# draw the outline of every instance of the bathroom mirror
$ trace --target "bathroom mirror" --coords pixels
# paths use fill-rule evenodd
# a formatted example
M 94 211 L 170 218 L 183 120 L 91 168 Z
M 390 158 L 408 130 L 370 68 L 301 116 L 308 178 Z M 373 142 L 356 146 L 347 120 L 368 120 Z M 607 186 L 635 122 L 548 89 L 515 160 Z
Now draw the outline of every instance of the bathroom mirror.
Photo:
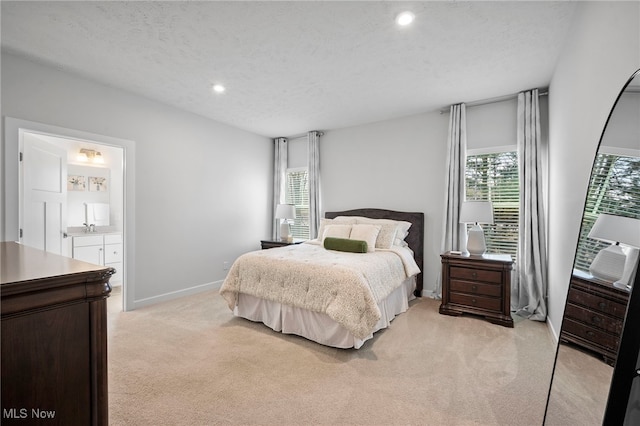
M 607 121 L 593 165 L 563 319 L 545 415 L 545 425 L 598 425 L 603 424 L 620 344 L 628 312 L 629 300 L 634 288 L 638 266 L 638 244 L 621 246 L 627 260 L 624 268 L 616 267 L 610 274 L 606 274 L 607 263 L 602 265 L 600 251 L 609 248 L 611 241 L 599 234 L 598 228 L 609 215 L 616 223 L 627 218 L 640 219 L 640 69 L 631 78 L 619 95 Z

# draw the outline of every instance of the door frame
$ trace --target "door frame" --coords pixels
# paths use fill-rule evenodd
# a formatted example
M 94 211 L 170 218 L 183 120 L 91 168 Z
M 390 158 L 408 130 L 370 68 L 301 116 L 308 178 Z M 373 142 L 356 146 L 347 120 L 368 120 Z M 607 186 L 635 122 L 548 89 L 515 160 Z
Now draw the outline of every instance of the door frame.
M 134 306 L 135 264 L 134 260 L 135 248 L 135 147 L 134 141 L 41 123 L 9 117 L 4 117 L 4 205 L 0 236 L 0 241 L 19 241 L 19 153 L 23 132 L 39 133 L 62 138 L 81 140 L 96 144 L 119 147 L 123 148 L 123 210 L 123 240 L 124 262 L 123 311 L 130 311 Z

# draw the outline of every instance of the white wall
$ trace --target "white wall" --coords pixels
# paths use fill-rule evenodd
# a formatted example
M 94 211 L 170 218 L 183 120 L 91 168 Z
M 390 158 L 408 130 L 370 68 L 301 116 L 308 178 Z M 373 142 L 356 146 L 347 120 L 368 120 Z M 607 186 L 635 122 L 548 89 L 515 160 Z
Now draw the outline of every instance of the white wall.
M 440 250 L 444 192 L 448 115 L 432 112 L 403 118 L 343 129 L 327 131 L 320 141 L 320 147 L 323 211 L 331 211 L 364 208 L 380 208 L 404 211 L 425 212 L 424 290 L 434 290 L 440 266 Z
M 270 225 L 273 145 L 269 139 L 244 131 L 85 79 L 56 68 L 45 66 L 2 52 L 2 115 L 134 141 L 135 153 L 135 276 L 128 276 L 128 284 L 134 286 L 134 299 L 137 306 L 201 289 L 224 279 L 223 261 L 232 261 L 243 252 L 259 248 L 260 239 L 270 236 Z M 5 210 L 17 208 L 17 200 L 4 198 L 3 217 L 13 217 Z M 3 172 L 1 186 L 4 192 L 5 178 Z M 3 239 L 15 238 L 7 232 Z M 17 229 L 17 222 L 9 227 Z
M 549 179 L 549 317 L 550 323 L 556 333 L 560 328 L 588 183 L 591 168 L 605 122 L 618 94 L 627 80 L 640 66 L 640 2 L 580 2 L 577 7 L 575 19 L 552 79 L 549 92 Z

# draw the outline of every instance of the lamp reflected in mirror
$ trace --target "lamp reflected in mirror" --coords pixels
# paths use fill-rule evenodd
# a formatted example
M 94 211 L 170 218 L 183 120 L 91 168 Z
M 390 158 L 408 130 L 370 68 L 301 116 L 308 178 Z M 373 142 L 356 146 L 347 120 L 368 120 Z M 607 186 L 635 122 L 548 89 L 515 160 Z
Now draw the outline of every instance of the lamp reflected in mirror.
M 623 249 L 622 245 L 632 248 L 636 248 L 640 247 L 640 220 L 629 217 L 618 216 L 607 214 L 600 214 L 587 237 L 612 244 L 603 249 L 597 254 L 589 268 L 589 272 L 595 277 L 607 281 L 611 281 L 615 287 L 626 289 L 628 292 L 631 287 L 629 281 L 630 276 L 625 277 L 625 272 L 629 270 L 627 253 Z

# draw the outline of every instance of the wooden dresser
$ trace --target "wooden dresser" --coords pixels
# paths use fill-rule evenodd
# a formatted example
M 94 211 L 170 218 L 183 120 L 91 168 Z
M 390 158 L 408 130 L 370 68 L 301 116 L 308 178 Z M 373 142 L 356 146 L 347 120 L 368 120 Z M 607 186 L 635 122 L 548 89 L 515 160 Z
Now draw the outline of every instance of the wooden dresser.
M 113 268 L 95 265 L 53 254 L 11 242 L 0 242 L 1 380 L 2 424 L 108 425 L 107 346 L 107 317 L 106 300 L 111 290 L 109 279 L 114 272 Z
M 480 256 L 474 256 L 446 253 L 441 255 L 442 267 L 442 302 L 438 312 L 442 314 L 459 316 L 464 313 L 479 315 L 494 323 L 513 328 L 513 320 L 510 314 L 510 286 L 513 263 L 511 256 L 499 254 L 487 254 Z
M 567 343 L 571 343 L 601 356 L 608 364 L 613 365 L 616 358 L 629 296 L 628 291 L 614 287 L 612 283 L 600 280 L 580 271 L 575 270 L 572 276 L 561 330 L 560 341 Z

